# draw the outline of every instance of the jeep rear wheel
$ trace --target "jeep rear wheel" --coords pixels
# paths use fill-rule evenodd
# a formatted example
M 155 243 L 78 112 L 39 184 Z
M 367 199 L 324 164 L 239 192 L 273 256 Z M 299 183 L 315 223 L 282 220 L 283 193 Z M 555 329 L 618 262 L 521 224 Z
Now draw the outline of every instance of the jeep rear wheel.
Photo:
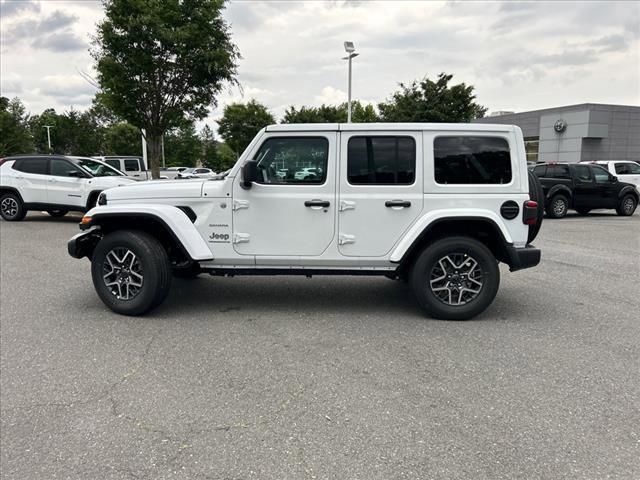
M 623 216 L 630 216 L 634 213 L 637 206 L 637 202 L 634 196 L 630 194 L 626 194 L 622 199 L 616 209 L 618 215 Z
M 158 240 L 143 231 L 116 231 L 105 236 L 97 245 L 92 256 L 92 277 L 95 289 L 102 301 L 115 312 L 126 315 L 140 315 L 158 306 L 167 296 L 171 282 L 171 269 L 167 253 Z
M 0 216 L 7 221 L 21 221 L 26 215 L 27 211 L 24 207 L 23 203 L 19 196 L 13 193 L 5 193 L 0 196 Z
M 566 216 L 569 206 L 569 202 L 567 198 L 563 195 L 557 194 L 551 200 L 546 210 L 547 215 L 552 218 L 562 218 Z
M 484 245 L 476 240 L 466 237 L 448 237 L 437 241 L 426 248 L 417 259 L 410 274 L 410 283 L 415 296 L 421 306 L 431 317 L 449 320 L 465 320 L 470 319 L 484 311 L 491 303 L 497 293 L 500 281 L 500 274 L 497 262 L 490 250 Z

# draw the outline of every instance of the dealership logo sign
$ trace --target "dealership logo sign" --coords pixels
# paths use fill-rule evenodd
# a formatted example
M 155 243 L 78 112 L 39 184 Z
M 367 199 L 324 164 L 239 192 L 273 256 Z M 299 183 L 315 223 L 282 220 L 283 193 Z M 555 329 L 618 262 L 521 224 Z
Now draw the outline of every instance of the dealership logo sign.
M 566 122 L 564 120 L 560 119 L 555 122 L 553 129 L 554 127 L 555 132 L 559 134 L 564 132 L 566 130 L 567 126 Z

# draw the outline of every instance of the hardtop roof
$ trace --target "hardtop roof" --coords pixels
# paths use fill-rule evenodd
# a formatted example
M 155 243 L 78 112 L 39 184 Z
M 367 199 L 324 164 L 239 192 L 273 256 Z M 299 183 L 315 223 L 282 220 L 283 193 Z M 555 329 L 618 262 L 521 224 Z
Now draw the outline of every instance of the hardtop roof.
M 277 124 L 266 126 L 266 132 L 309 131 L 391 131 L 395 130 L 404 131 L 456 131 L 497 132 L 513 131 L 516 127 L 512 125 L 502 124 L 460 123 L 313 123 L 309 124 Z

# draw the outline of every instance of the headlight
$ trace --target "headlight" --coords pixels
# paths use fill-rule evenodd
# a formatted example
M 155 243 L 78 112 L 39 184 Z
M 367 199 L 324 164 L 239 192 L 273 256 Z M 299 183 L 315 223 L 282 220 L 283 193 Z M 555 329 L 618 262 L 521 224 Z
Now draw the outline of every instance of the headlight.
M 107 198 L 106 193 L 102 192 L 104 193 L 100 193 L 97 203 L 98 205 L 102 206 L 107 204 Z

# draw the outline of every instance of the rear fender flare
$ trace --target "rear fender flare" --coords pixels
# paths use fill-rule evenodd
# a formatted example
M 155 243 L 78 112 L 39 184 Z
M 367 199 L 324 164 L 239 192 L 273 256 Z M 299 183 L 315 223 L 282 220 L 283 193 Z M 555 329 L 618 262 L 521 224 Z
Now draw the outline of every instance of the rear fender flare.
M 432 211 L 424 215 L 417 221 L 413 225 L 393 250 L 390 257 L 390 261 L 396 263 L 401 262 L 405 255 L 430 227 L 444 220 L 455 220 L 459 221 L 470 220 L 479 220 L 491 222 L 499 231 L 505 244 L 513 244 L 513 239 L 509 231 L 500 217 L 494 212 L 490 210 L 480 209 L 457 209 L 453 210 L 440 210 Z
M 207 244 L 195 226 L 184 212 L 178 208 L 170 205 L 144 204 L 129 204 L 125 205 L 116 205 L 98 206 L 88 211 L 85 215 L 92 218 L 90 225 L 100 225 L 100 219 L 129 218 L 143 217 L 153 219 L 161 223 L 181 246 L 191 259 L 197 261 L 212 260 L 213 256 Z

